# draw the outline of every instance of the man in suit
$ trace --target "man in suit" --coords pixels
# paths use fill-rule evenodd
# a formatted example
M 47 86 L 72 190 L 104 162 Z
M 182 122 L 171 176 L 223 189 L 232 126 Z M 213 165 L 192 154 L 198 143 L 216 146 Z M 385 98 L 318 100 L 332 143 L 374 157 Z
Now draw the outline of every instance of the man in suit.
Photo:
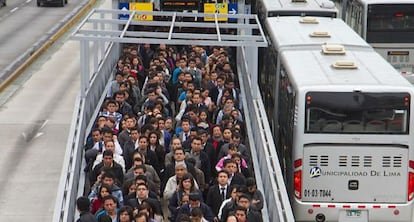
M 207 131 L 203 129 L 199 129 L 197 132 L 198 136 L 200 137 L 202 141 L 202 145 L 201 150 L 205 152 L 207 155 L 209 159 L 211 167 L 210 168 L 211 177 L 214 177 L 216 174 L 215 168 L 214 168 L 217 162 L 217 155 L 212 143 L 208 142 L 209 135 Z M 206 181 L 207 183 L 210 181 Z
M 222 170 L 218 172 L 217 179 L 217 184 L 214 185 L 210 187 L 208 193 L 206 203 L 212 210 L 214 214 L 217 218 L 218 212 L 223 201 L 229 198 L 231 193 L 228 183 L 229 175 L 226 171 Z
M 244 176 L 240 173 L 237 173 L 237 166 L 236 162 L 232 159 L 225 159 L 223 163 L 223 169 L 229 173 L 229 185 L 233 185 L 236 184 L 244 186 L 246 186 L 246 180 Z
M 196 161 L 195 167 L 203 171 L 205 180 L 206 182 L 210 181 L 211 170 L 211 166 L 210 161 L 207 155 L 208 154 L 201 150 L 202 142 L 201 138 L 197 136 L 198 137 L 193 138 L 191 144 L 191 148 L 189 157 L 195 159 Z
M 217 85 L 217 79 L 218 75 L 216 71 L 211 71 L 210 74 L 210 81 L 207 82 L 205 86 L 205 88 L 209 89 L 209 91 L 210 91 L 216 87 Z
M 182 118 L 181 121 L 181 130 L 182 130 L 178 135 L 178 137 L 181 141 L 183 143 L 188 139 L 190 139 L 190 134 L 191 124 L 190 119 L 186 118 Z
M 250 222 L 263 222 L 260 212 L 255 210 L 251 208 L 251 198 L 246 194 L 241 194 L 238 199 L 237 204 L 238 202 L 238 206 L 240 206 L 246 209 L 246 213 L 247 221 Z
M 225 80 L 225 76 L 221 75 L 217 77 L 217 82 L 216 80 L 217 86 L 213 88 L 210 92 L 210 96 L 213 102 L 218 106 L 220 104 L 220 100 L 222 96 L 222 91 L 224 90 L 225 86 L 224 87 Z

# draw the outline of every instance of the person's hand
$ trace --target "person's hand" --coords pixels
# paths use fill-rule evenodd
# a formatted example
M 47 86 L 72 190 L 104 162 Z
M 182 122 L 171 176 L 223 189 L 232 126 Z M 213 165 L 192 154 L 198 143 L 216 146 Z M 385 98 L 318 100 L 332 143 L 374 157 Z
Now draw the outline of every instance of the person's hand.
M 260 202 L 260 200 L 253 199 L 252 202 L 252 204 L 256 204 Z

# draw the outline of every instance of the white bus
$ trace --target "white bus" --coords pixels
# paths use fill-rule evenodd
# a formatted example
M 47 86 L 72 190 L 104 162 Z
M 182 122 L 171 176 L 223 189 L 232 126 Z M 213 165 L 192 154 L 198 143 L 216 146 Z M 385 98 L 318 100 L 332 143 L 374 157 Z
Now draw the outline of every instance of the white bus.
M 340 9 L 342 18 L 359 34 L 369 43 L 374 47 L 376 51 L 380 54 L 398 70 L 404 74 L 411 75 L 414 71 L 414 0 L 337 0 L 337 5 Z M 412 76 L 409 80 L 414 80 Z
M 265 25 L 271 46 L 260 53 L 263 66 L 260 69 L 260 87 L 280 158 L 287 188 L 291 198 L 291 203 L 296 221 L 380 221 L 389 222 L 403 221 L 407 222 L 412 220 L 412 208 L 414 193 L 414 131 L 410 129 L 410 123 L 414 118 L 412 110 L 414 89 L 397 71 L 341 20 L 329 18 L 275 17 L 266 19 Z
M 331 17 L 333 18 L 338 17 L 338 11 L 336 7 L 334 2 L 329 0 L 256 0 L 256 7 L 257 13 L 262 22 L 267 17 L 292 16 L 310 16 Z

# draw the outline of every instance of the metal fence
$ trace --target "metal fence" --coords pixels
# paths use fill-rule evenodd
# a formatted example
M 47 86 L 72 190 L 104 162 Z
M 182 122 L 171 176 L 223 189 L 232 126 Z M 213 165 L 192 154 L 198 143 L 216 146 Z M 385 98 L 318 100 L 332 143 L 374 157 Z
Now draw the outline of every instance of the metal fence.
M 257 60 L 257 56 L 247 47 L 238 47 L 237 54 L 237 67 L 241 90 L 244 94 L 243 107 L 245 111 L 246 124 L 255 172 L 258 188 L 264 193 L 265 203 L 263 214 L 264 221 L 295 222 L 286 189 L 277 154 L 275 145 L 272 136 L 262 100 L 259 91 L 257 83 L 257 76 L 251 76 L 251 62 L 253 58 Z
M 67 222 L 74 221 L 76 210 L 76 199 L 78 196 L 79 190 L 83 190 L 84 183 L 79 183 L 84 176 L 82 167 L 83 145 L 92 126 L 93 122 L 99 111 L 99 104 L 101 104 L 105 96 L 103 92 L 109 80 L 112 76 L 113 66 L 119 58 L 119 43 L 112 43 L 108 45 L 106 52 L 102 50 L 100 55 L 94 55 L 101 58 L 100 63 L 95 60 L 87 64 L 93 70 L 89 76 L 85 77 L 80 77 L 87 79 L 88 87 L 83 90 L 77 98 L 72 119 L 71 127 L 66 147 L 66 151 L 60 180 L 56 200 L 53 218 L 53 222 Z M 94 43 L 88 48 L 95 48 Z

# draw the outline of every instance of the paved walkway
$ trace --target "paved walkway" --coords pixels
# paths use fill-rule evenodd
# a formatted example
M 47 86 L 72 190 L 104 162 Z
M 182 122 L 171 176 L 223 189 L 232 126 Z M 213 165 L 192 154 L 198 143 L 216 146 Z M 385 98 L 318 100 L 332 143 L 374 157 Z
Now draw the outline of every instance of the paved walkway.
M 4 92 L 0 93 L 0 139 L 1 143 L 0 168 L 0 221 L 15 222 L 23 221 L 40 222 L 52 221 L 53 213 L 58 186 L 72 117 L 75 99 L 79 92 L 79 71 L 80 67 L 79 54 L 79 43 L 75 41 L 65 41 L 69 37 L 65 36 L 61 43 L 57 43 L 33 65 L 12 85 Z

